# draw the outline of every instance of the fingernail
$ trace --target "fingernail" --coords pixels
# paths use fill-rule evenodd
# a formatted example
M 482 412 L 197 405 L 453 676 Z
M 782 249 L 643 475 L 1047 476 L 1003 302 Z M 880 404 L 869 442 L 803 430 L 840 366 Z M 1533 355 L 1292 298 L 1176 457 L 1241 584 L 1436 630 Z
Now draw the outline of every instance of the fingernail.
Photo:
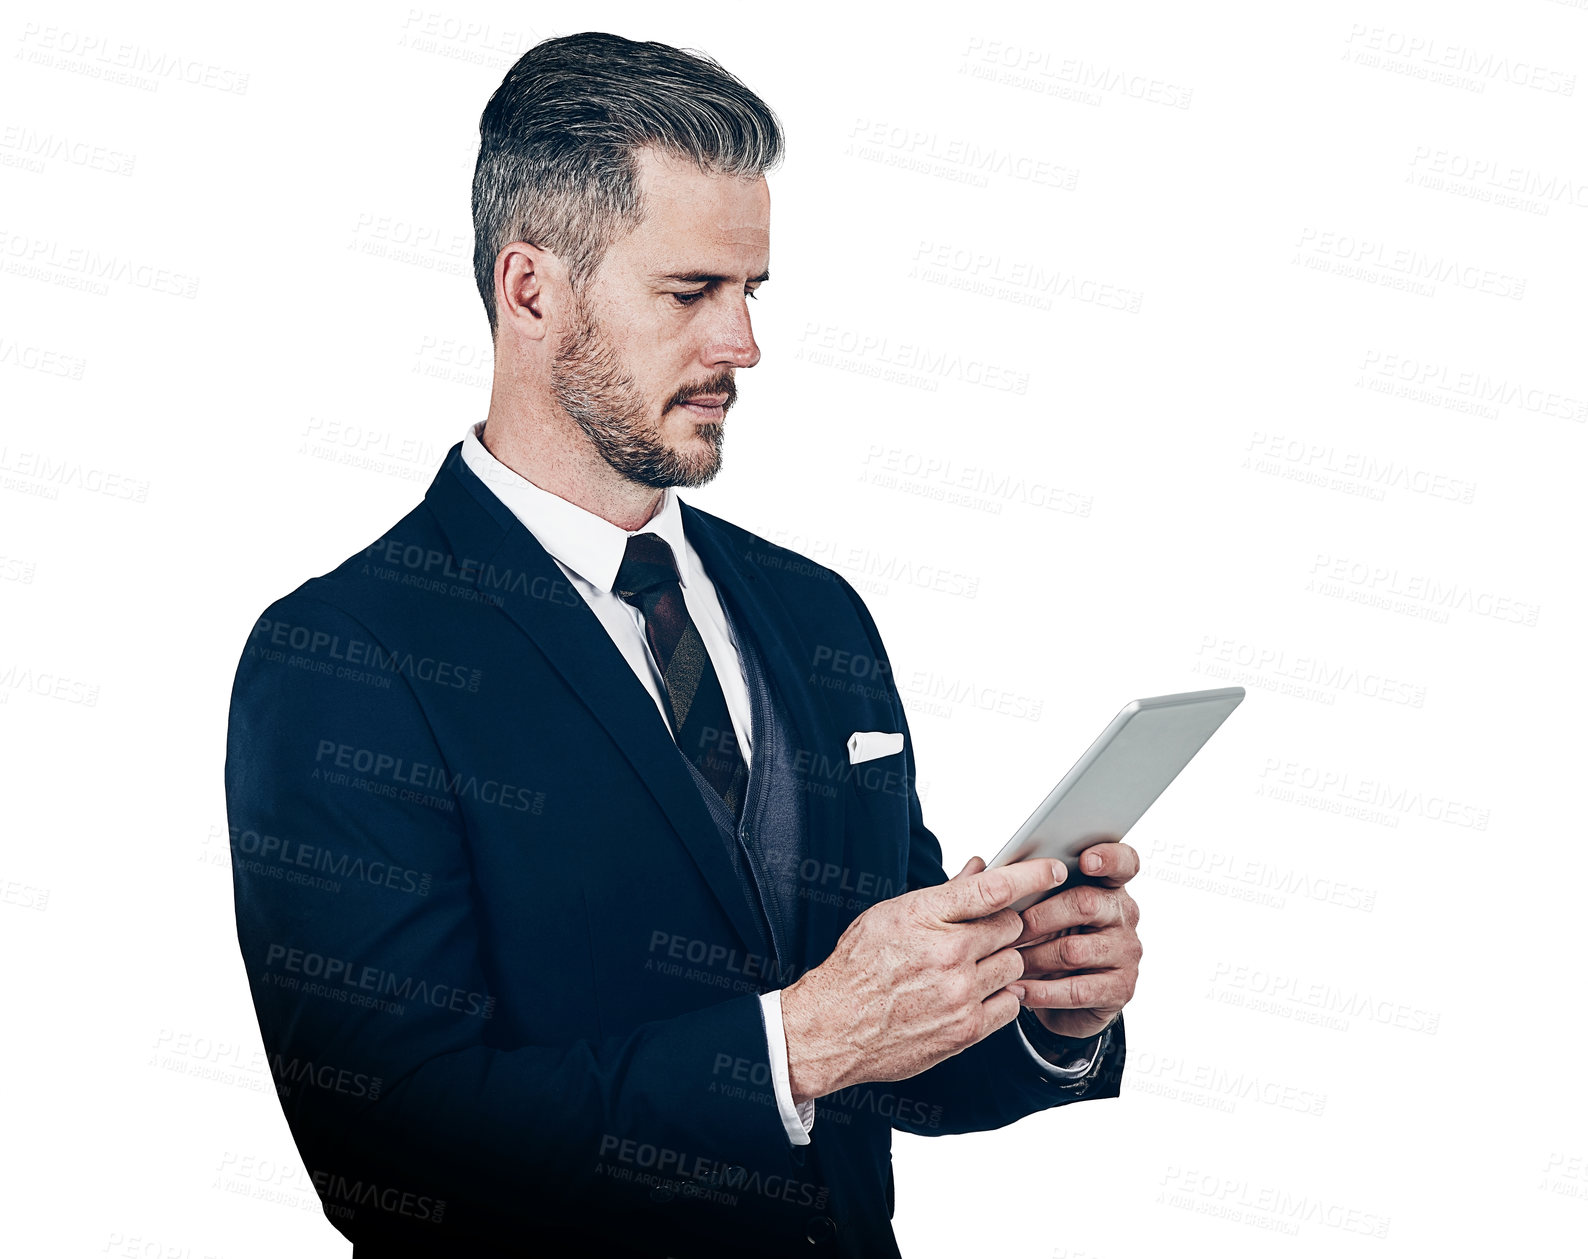
M 1056 885 L 1062 883 L 1067 876 L 1067 869 L 1061 861 L 1054 861 L 1053 881 Z
M 1101 869 L 1102 864 L 1102 860 L 1099 854 L 1093 853 L 1087 853 L 1083 858 L 1083 863 L 1086 870 L 1094 873 Z

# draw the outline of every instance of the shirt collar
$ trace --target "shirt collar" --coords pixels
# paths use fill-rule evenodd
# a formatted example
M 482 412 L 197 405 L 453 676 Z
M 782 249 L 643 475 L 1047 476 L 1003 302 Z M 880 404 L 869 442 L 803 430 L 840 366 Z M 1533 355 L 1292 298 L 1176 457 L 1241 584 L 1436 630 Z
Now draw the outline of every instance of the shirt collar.
M 525 526 L 548 553 L 586 581 L 605 592 L 611 592 L 626 551 L 628 538 L 638 532 L 653 532 L 667 542 L 676 560 L 681 585 L 687 587 L 694 570 L 695 558 L 684 532 L 681 513 L 674 487 L 665 487 L 659 507 L 641 528 L 630 532 L 583 508 L 532 483 L 495 458 L 479 439 L 486 422 L 471 424 L 463 440 L 462 456 L 466 464 Z

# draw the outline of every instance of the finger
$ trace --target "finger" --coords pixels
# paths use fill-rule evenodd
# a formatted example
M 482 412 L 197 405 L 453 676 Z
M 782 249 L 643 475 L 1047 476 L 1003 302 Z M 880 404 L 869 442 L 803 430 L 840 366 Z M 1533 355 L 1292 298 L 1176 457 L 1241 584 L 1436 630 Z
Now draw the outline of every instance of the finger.
M 963 956 L 970 960 L 983 960 L 1002 950 L 1012 947 L 1024 931 L 1024 923 L 1019 913 L 1012 908 L 1007 907 L 985 917 L 954 924 L 953 929 L 958 937 L 957 943 L 964 949 Z
M 1085 876 L 1096 879 L 1110 887 L 1120 887 L 1129 882 L 1140 871 L 1140 859 L 1137 851 L 1125 843 L 1116 841 L 1095 845 L 1081 853 L 1079 868 Z
M 1118 1014 L 1117 1010 L 1085 1010 L 1047 1011 L 1051 1018 L 1041 1018 L 1041 1011 L 1037 1011 L 1040 1021 L 1052 1031 L 1058 1034 L 1078 1039 L 1086 1039 L 1097 1035 L 1113 1023 Z M 1058 1021 L 1059 1027 L 1051 1026 Z
M 1139 966 L 1142 955 L 1142 944 L 1133 931 L 1120 927 L 1085 933 L 1064 935 L 1049 941 L 1023 947 L 1019 950 L 1026 960 L 1024 975 L 1039 978 L 1061 977 L 1067 971 L 1122 969 L 1128 966 Z
M 1082 926 L 1109 927 L 1123 921 L 1122 899 L 1129 893 L 1093 886 L 1077 886 L 1062 891 L 1022 911 L 1023 931 L 1014 944 L 1036 943 L 1059 932 Z
M 982 1001 L 982 1039 L 1008 1023 L 1013 1022 L 1018 1015 L 1021 1008 L 1021 1000 L 1013 993 L 1004 988 Z
M 1020 982 L 1027 992 L 1024 1004 L 1031 1008 L 1095 1010 L 1113 1012 L 1123 1008 L 1133 995 L 1134 980 L 1124 972 L 1112 971 L 1096 974 L 1084 974 L 1051 979 L 1023 978 Z
M 1044 858 L 1027 860 L 963 876 L 920 891 L 926 906 L 941 922 L 964 922 L 996 913 L 1024 896 L 1048 892 L 1062 882 L 1067 873 L 1062 861 Z
M 1117 968 L 1128 962 L 1130 949 L 1121 930 L 1110 929 L 1096 932 L 1066 935 L 1018 950 L 1026 961 L 1022 975 L 1040 978 L 1057 977 L 1059 972 Z
M 1023 987 L 1022 977 L 1025 971 L 1025 958 L 1019 950 L 1008 947 L 975 962 L 976 992 L 984 997 L 1004 988 L 1017 984 Z
M 986 868 L 985 863 L 979 856 L 972 856 L 961 870 L 953 878 L 958 879 L 970 873 L 977 873 Z

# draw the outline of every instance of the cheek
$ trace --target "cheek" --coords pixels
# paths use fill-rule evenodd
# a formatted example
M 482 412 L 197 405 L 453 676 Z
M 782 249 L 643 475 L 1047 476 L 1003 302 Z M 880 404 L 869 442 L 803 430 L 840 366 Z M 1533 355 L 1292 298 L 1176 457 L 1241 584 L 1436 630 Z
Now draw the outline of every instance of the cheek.
M 658 408 L 675 392 L 690 381 L 689 358 L 676 339 L 658 330 L 646 329 L 624 345 L 624 358 L 627 371 L 636 389 Z

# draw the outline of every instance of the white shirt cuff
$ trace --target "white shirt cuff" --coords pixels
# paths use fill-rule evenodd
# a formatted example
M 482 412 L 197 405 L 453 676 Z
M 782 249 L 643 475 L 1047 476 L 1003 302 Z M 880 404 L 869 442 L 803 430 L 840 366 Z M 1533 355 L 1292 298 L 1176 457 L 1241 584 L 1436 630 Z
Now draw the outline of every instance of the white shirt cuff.
M 782 1016 L 780 991 L 773 991 L 760 996 L 764 1027 L 767 1038 L 773 1089 L 779 1113 L 789 1140 L 794 1145 L 811 1144 L 810 1132 L 815 1118 L 815 1102 L 811 1100 L 796 1106 L 792 1096 L 785 1029 Z
M 1052 1076 L 1068 1080 L 1077 1080 L 1083 1078 L 1091 1072 L 1095 1066 L 1102 1047 L 1104 1034 L 1100 1033 L 1095 1041 L 1090 1060 L 1081 1065 L 1061 1067 L 1054 1064 L 1040 1054 L 1033 1046 L 1023 1030 L 1017 1022 L 1016 1027 L 1021 1043 L 1033 1060 Z

